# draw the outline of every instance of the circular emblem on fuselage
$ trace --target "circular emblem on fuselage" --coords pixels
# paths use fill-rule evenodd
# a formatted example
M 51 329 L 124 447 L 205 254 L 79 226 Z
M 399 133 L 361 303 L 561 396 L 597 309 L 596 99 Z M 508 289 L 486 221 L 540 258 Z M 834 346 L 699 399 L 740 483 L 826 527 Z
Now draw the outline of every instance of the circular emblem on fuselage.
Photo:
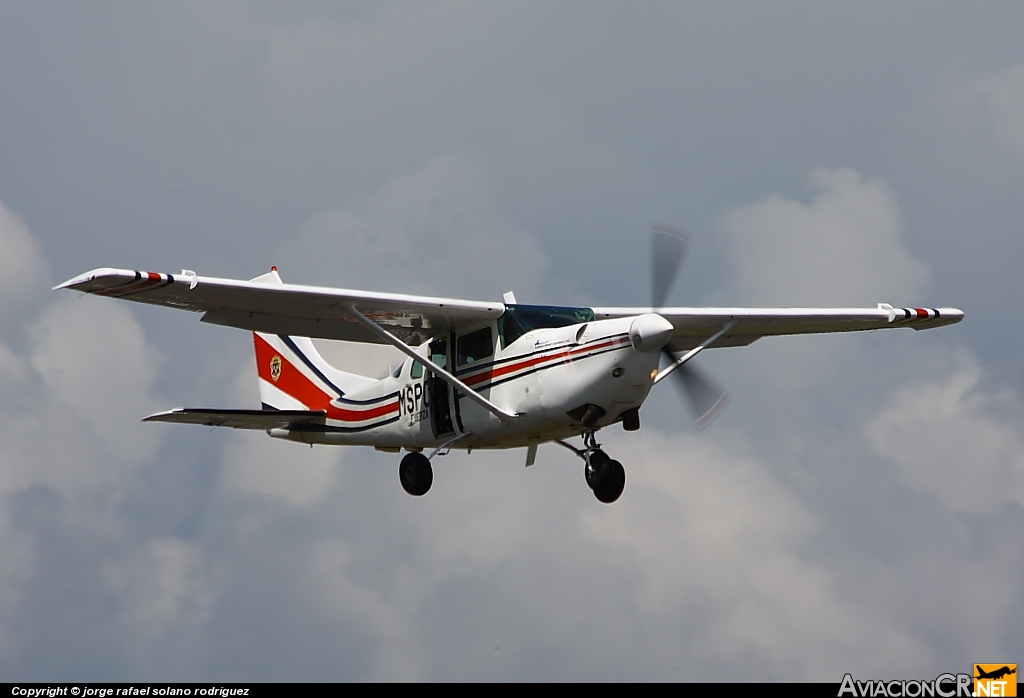
M 270 374 L 273 381 L 277 382 L 280 378 L 282 367 L 282 360 L 279 355 L 275 355 L 270 362 Z

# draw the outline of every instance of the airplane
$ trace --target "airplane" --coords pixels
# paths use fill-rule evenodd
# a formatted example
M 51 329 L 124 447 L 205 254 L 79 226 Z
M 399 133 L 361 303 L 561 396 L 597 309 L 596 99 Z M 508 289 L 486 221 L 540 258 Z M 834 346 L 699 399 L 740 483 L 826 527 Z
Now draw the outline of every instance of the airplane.
M 997 680 L 1009 675 L 1016 673 L 1015 664 L 1013 669 L 1005 665 L 998 669 L 988 672 L 981 669 L 981 665 L 975 665 L 976 679 L 990 679 Z
M 276 268 L 249 281 L 201 276 L 188 269 L 176 274 L 105 268 L 87 272 L 54 287 L 203 313 L 202 322 L 253 331 L 261 409 L 175 409 L 148 416 L 143 421 L 182 423 L 265 431 L 270 437 L 308 444 L 366 445 L 387 452 L 408 451 L 399 464 L 399 482 L 410 495 L 425 495 L 433 482 L 432 459 L 453 450 L 526 448 L 526 466 L 534 465 L 539 444 L 554 443 L 569 449 L 584 462 L 585 480 L 600 502 L 613 503 L 625 486 L 625 467 L 605 453 L 595 437 L 599 430 L 620 423 L 626 432 L 640 429 L 639 411 L 654 386 L 673 375 L 686 395 L 701 427 L 719 413 L 727 398 L 725 392 L 689 362 L 707 348 L 744 347 L 766 336 L 857 331 L 904 327 L 920 330 L 959 323 L 965 314 L 957 308 L 903 308 L 881 303 L 874 308 L 832 308 L 662 307 L 688 247 L 688 235 L 667 225 L 652 227 L 652 303 L 650 307 L 569 307 L 519 304 L 511 291 L 498 303 L 284 283 Z M 407 357 L 398 368 L 380 380 L 344 371 L 324 360 L 311 338 L 390 345 Z M 580 436 L 581 447 L 568 442 Z

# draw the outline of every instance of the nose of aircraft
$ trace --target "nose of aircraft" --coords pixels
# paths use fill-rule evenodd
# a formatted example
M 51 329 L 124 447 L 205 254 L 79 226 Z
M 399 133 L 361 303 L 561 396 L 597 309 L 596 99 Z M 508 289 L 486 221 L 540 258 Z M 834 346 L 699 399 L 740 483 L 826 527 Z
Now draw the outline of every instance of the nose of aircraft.
M 674 329 L 670 322 L 660 315 L 651 313 L 638 316 L 632 322 L 629 331 L 629 335 L 633 345 L 638 350 L 644 352 L 654 352 L 659 351 L 665 346 L 672 334 Z

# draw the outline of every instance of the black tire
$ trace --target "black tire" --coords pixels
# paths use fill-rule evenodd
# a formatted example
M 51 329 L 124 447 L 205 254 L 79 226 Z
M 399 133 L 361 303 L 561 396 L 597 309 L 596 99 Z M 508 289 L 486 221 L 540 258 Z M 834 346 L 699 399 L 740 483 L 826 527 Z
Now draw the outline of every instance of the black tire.
M 400 480 L 403 488 L 409 494 L 415 496 L 422 496 L 431 488 L 433 478 L 431 465 L 429 459 L 421 453 L 409 453 L 402 459 L 399 469 Z
M 612 461 L 602 450 L 596 450 L 590 454 L 589 460 L 585 466 L 585 478 L 589 487 L 593 490 L 596 490 L 604 485 L 610 473 L 610 469 L 609 465 Z
M 625 472 L 621 463 L 615 460 L 610 460 L 608 464 L 608 476 L 602 486 L 594 490 L 596 498 L 603 503 L 609 504 L 614 502 L 619 498 L 623 491 L 625 483 Z

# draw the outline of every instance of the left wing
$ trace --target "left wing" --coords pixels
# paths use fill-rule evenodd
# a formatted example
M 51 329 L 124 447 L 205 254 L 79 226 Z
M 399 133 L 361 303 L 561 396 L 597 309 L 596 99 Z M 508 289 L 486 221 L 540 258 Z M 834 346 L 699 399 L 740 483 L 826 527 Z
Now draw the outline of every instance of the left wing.
M 204 277 L 188 271 L 175 274 L 104 268 L 88 272 L 54 287 L 204 313 L 203 322 L 268 333 L 381 344 L 382 339 L 357 320 L 351 311 L 352 307 L 408 344 L 415 345 L 467 325 L 500 317 L 505 309 L 501 302 L 481 302 L 403 294 L 380 293 L 283 283 L 275 270 L 251 281 Z
M 916 330 L 927 329 L 961 322 L 964 312 L 954 308 L 895 308 L 887 304 L 879 304 L 876 308 L 602 308 L 593 308 L 596 319 L 631 316 L 654 312 L 664 317 L 675 327 L 669 346 L 675 351 L 691 349 L 729 325 L 728 329 L 713 344 L 715 348 L 747 345 L 764 336 L 860 331 L 900 327 L 910 327 Z

